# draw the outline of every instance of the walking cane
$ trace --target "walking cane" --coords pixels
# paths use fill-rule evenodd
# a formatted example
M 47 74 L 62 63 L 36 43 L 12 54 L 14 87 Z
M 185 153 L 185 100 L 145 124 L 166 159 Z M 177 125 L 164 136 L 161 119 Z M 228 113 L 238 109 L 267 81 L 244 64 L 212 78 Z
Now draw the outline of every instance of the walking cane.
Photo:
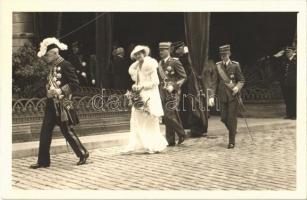
M 245 122 L 245 123 L 248 133 L 249 134 L 253 145 L 257 145 L 254 143 L 254 139 L 250 130 L 248 124 L 247 120 L 244 114 L 242 113 L 246 110 L 241 98 L 239 98 L 239 94 L 238 96 L 237 94 L 235 95 L 237 100 L 238 101 L 241 114 Z

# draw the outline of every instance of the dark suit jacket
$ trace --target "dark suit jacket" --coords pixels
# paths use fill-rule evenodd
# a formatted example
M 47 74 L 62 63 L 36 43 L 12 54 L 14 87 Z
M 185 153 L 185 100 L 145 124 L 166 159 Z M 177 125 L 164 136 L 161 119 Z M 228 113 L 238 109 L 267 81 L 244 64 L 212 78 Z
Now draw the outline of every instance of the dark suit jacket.
M 218 71 L 217 68 L 218 64 L 224 68 L 222 61 L 217 63 L 216 64 L 216 69 L 215 69 L 217 74 L 215 83 L 212 84 L 212 90 L 216 92 L 220 101 L 221 102 L 233 101 L 235 98 L 232 94 L 232 90 L 228 88 L 225 84 Z M 242 72 L 241 71 L 240 65 L 238 62 L 234 61 L 230 61 L 229 63 L 224 70 L 230 79 L 232 79 L 235 86 L 239 88 L 239 92 L 241 90 L 244 84 L 245 80 L 245 79 Z

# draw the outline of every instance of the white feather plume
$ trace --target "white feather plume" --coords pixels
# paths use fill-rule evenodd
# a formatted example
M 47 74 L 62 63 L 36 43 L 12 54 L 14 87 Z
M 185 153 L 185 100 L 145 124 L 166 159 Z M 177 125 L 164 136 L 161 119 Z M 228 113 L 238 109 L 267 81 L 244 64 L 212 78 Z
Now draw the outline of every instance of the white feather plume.
M 47 47 L 52 44 L 54 44 L 58 46 L 60 50 L 67 50 L 68 48 L 68 46 L 66 44 L 62 43 L 57 39 L 54 37 L 49 37 L 51 38 L 47 38 L 43 40 L 40 44 L 40 49 L 38 53 L 37 54 L 38 57 L 41 57 L 45 55 L 47 50 Z

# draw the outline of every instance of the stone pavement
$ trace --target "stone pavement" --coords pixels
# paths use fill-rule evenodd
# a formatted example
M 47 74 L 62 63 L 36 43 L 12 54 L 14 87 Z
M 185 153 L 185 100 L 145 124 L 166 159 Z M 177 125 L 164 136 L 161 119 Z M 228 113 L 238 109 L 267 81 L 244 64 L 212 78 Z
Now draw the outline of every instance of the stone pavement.
M 51 167 L 37 170 L 29 169 L 28 166 L 36 162 L 36 157 L 29 157 L 17 159 L 13 159 L 12 165 L 13 171 L 12 185 L 13 189 L 79 189 L 102 190 L 224 190 L 296 190 L 296 135 L 295 122 L 291 125 L 277 127 L 268 131 L 253 131 L 254 145 L 246 132 L 239 132 L 237 136 L 237 147 L 231 150 L 225 149 L 228 141 L 226 135 L 220 135 L 204 138 L 188 139 L 180 146 L 168 148 L 165 152 L 158 154 L 140 154 L 124 155 L 120 154 L 121 147 L 101 148 L 90 151 L 89 163 L 82 166 L 76 166 L 77 159 L 72 152 L 52 155 Z
M 84 145 L 88 149 L 105 148 L 123 145 L 126 143 L 129 137 L 129 132 L 116 132 L 85 136 L 80 137 L 80 139 Z M 274 129 L 277 127 L 290 125 L 296 122 L 292 120 L 287 120 L 280 118 L 247 118 L 250 130 L 255 131 L 262 131 Z M 13 143 L 13 150 L 12 154 L 13 158 L 21 158 L 31 156 L 36 156 L 38 153 L 39 141 L 32 141 L 34 142 L 29 142 Z M 222 122 L 220 121 L 220 117 L 216 116 L 211 116 L 209 120 L 208 135 L 212 136 L 216 136 L 225 134 L 226 129 Z M 63 153 L 67 152 L 67 147 L 65 139 L 63 137 L 61 138 L 53 139 L 50 152 L 52 154 L 56 154 Z M 238 118 L 238 132 L 246 132 L 247 130 L 245 122 L 243 118 Z M 161 124 L 161 132 L 164 133 L 165 131 L 165 126 Z

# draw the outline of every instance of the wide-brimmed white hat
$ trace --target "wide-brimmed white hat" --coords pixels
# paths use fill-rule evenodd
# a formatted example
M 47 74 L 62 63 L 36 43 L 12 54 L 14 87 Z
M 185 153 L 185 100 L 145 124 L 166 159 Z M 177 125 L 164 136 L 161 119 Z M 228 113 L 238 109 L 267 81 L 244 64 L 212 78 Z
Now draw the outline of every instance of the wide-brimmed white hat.
M 149 47 L 142 45 L 137 45 L 133 50 L 130 55 L 131 59 L 135 60 L 136 58 L 135 59 L 135 54 L 140 51 L 144 51 L 146 57 L 147 56 L 148 56 L 150 52 L 150 51 Z

